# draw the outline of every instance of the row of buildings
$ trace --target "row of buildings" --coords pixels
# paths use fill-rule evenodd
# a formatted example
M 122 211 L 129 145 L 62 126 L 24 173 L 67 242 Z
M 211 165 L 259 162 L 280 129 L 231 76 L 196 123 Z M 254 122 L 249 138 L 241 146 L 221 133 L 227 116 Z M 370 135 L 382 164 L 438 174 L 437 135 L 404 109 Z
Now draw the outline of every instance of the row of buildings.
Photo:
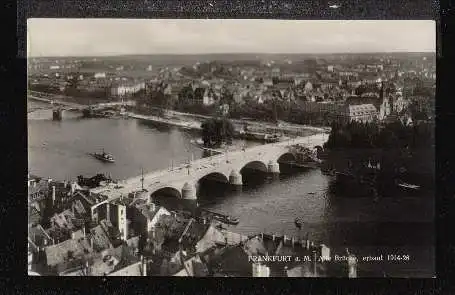
M 308 239 L 262 234 L 246 236 L 228 230 L 220 223 L 204 215 L 179 211 L 172 211 L 154 203 L 147 192 L 136 192 L 115 200 L 109 200 L 101 195 L 95 195 L 75 183 L 61 182 L 29 176 L 28 184 L 29 194 L 29 220 L 28 235 L 29 275 L 83 276 L 230 276 L 239 277 L 297 276 L 301 277 L 324 276 L 334 274 L 341 276 L 353 276 L 352 266 L 349 272 L 347 264 L 340 264 L 338 269 L 331 267 L 326 263 L 330 258 L 330 249 L 324 245 L 317 245 Z M 279 256 L 301 257 L 301 262 L 296 260 L 268 262 L 250 257 Z
M 347 60 L 318 61 L 312 63 L 303 61 L 301 64 L 305 71 L 296 71 L 300 67 L 289 69 L 293 62 L 289 60 L 283 64 L 275 61 L 268 61 L 263 65 L 251 63 L 233 62 L 229 63 L 213 62 L 198 62 L 191 67 L 163 67 L 158 69 L 149 67 L 153 77 L 129 77 L 123 68 L 96 72 L 65 73 L 57 71 L 41 75 L 30 76 L 31 84 L 48 84 L 61 91 L 67 89 L 71 81 L 77 78 L 77 89 L 102 92 L 109 99 L 121 99 L 133 96 L 148 98 L 148 103 L 153 105 L 153 93 L 158 87 L 167 99 L 174 101 L 182 98 L 183 90 L 190 88 L 192 93 L 185 92 L 183 98 L 187 103 L 210 107 L 219 104 L 225 104 L 228 97 L 228 104 L 242 105 L 246 103 L 259 105 L 271 102 L 291 103 L 295 102 L 301 105 L 301 110 L 307 113 L 316 113 L 329 112 L 333 117 L 348 116 L 356 120 L 370 120 L 371 116 L 383 121 L 389 113 L 401 114 L 410 104 L 417 104 L 421 110 L 434 99 L 435 79 L 435 68 L 433 62 L 424 58 L 410 63 L 390 58 L 365 61 L 353 59 Z M 418 87 L 430 90 L 423 94 L 414 93 Z M 386 83 L 386 93 L 381 93 L 381 83 Z M 373 111 L 372 105 L 376 110 L 377 116 L 372 115 Z

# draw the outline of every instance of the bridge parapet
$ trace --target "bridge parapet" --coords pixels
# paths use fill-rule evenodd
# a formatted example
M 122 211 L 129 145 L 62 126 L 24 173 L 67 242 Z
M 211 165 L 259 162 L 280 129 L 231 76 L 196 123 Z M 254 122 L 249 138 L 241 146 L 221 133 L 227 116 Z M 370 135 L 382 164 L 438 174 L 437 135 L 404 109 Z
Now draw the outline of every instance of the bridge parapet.
M 141 176 L 134 177 L 118 183 L 122 188 L 107 187 L 103 187 L 92 190 L 93 192 L 107 195 L 110 199 L 114 199 L 122 195 L 126 195 L 130 192 L 140 189 L 143 185 L 151 193 L 164 187 L 170 187 L 175 189 L 188 198 L 192 199 L 196 197 L 189 188 L 193 188 L 198 181 L 209 174 L 223 174 L 231 184 L 240 185 L 242 181 L 240 172 L 243 167 L 252 162 L 262 162 L 266 168 L 267 172 L 276 174 L 280 172 L 279 167 L 278 160 L 280 156 L 289 152 L 289 142 L 281 142 L 270 144 L 262 145 L 243 150 L 230 152 L 201 159 L 192 162 L 188 164 L 181 165 L 173 169 L 165 169 L 149 173 L 143 176 L 145 181 L 142 183 Z M 324 141 L 324 137 L 320 135 L 307 138 L 300 138 L 293 141 L 293 145 L 297 143 L 313 147 L 318 145 L 322 145 Z M 185 185 L 185 193 L 182 192 Z

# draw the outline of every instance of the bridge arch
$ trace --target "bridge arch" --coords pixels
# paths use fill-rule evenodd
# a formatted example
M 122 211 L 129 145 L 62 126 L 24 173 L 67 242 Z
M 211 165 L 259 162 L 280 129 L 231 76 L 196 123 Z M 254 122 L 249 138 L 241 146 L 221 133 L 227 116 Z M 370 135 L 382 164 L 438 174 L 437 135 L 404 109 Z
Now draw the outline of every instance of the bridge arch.
M 167 196 L 174 197 L 179 199 L 182 198 L 181 188 L 178 188 L 174 186 L 168 185 L 167 186 L 163 186 L 152 191 L 150 194 L 151 197 L 156 196 Z
M 229 178 L 224 173 L 220 172 L 211 172 L 199 178 L 196 183 L 198 183 L 201 181 L 206 180 L 210 180 L 224 183 L 228 183 L 229 182 Z
M 196 194 L 198 198 L 205 198 L 205 199 L 213 197 L 213 193 L 214 194 L 218 195 L 224 193 L 222 188 L 220 193 L 220 187 L 224 187 L 225 185 L 229 183 L 229 178 L 222 172 L 212 172 L 199 177 L 195 183 Z
M 243 165 L 240 170 L 240 173 L 244 172 L 247 169 L 256 170 L 264 172 L 266 172 L 268 171 L 267 166 L 267 164 L 260 160 L 254 160 L 256 161 L 251 161 Z
M 293 153 L 289 152 L 286 152 L 278 156 L 276 162 L 278 162 L 280 164 L 286 164 L 291 162 L 295 162 L 297 160 L 295 155 Z

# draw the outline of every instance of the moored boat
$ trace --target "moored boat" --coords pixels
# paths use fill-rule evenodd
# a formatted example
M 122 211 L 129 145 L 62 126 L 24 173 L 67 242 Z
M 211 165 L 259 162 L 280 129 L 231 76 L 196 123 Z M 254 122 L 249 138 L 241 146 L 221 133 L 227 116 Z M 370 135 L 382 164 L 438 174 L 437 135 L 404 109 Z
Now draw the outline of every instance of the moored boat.
M 207 216 L 225 224 L 237 225 L 239 223 L 239 219 L 235 217 L 230 216 L 214 212 L 212 212 L 208 210 L 202 209 L 202 212 L 204 212 L 206 216 Z
M 215 215 L 214 218 L 215 219 L 221 222 L 226 224 L 237 225 L 239 223 L 239 219 L 234 217 L 228 216 Z

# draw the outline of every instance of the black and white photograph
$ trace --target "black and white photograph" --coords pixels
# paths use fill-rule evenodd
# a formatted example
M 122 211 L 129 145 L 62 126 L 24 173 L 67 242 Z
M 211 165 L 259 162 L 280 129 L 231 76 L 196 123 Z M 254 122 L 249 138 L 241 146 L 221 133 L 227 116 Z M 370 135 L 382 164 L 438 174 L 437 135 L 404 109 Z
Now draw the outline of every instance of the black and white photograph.
M 267 19 L 191 19 L 29 18 L 27 27 L 28 269 L 28 276 L 135 276 L 226 277 L 435 278 L 435 152 L 436 22 L 429 20 L 291 20 Z

